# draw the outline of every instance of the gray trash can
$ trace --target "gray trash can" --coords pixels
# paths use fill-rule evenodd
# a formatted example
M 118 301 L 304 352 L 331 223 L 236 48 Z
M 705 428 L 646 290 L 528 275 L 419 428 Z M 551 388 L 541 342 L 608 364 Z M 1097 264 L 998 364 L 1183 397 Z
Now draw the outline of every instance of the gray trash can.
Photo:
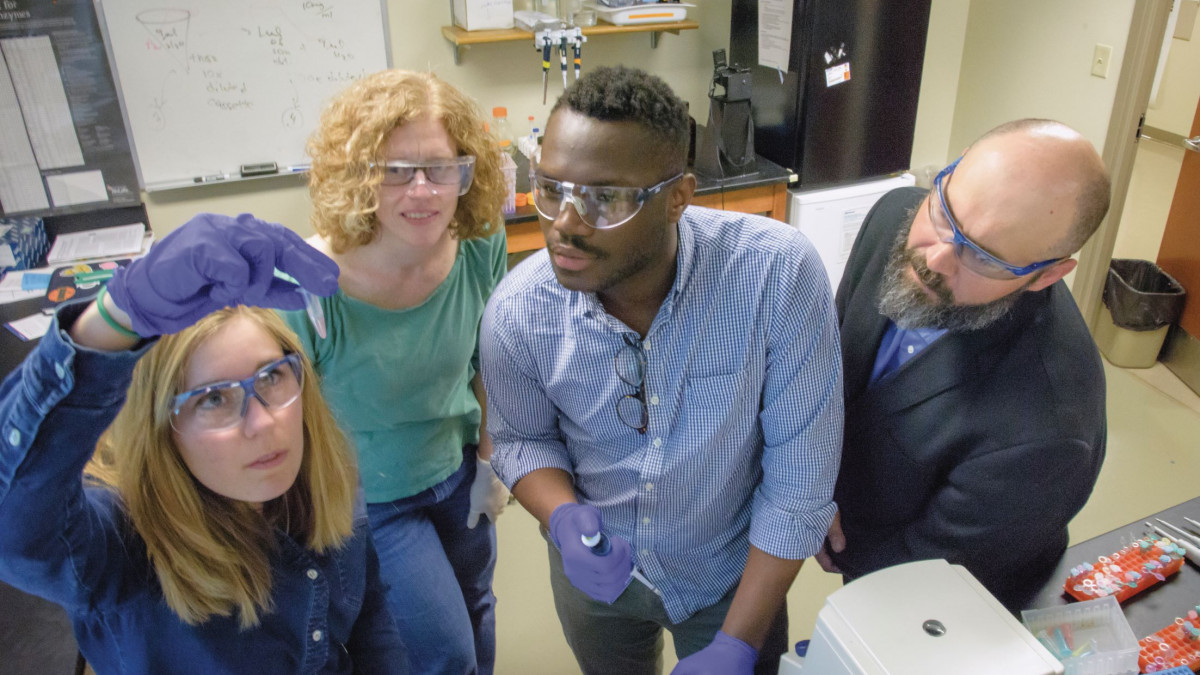
M 1176 280 L 1152 262 L 1132 259 L 1113 259 L 1110 263 L 1103 296 L 1107 311 L 1102 311 L 1096 327 L 1095 338 L 1100 351 L 1114 365 L 1129 368 L 1149 368 L 1155 363 L 1171 324 L 1177 321 L 1182 312 L 1186 291 Z

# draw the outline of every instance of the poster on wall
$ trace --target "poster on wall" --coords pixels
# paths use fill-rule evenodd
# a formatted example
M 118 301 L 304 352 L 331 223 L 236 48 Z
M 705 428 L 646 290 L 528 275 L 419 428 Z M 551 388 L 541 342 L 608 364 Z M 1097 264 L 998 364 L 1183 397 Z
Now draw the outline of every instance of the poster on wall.
M 0 215 L 54 215 L 133 205 L 140 202 L 137 177 L 115 86 L 92 0 L 0 0 Z

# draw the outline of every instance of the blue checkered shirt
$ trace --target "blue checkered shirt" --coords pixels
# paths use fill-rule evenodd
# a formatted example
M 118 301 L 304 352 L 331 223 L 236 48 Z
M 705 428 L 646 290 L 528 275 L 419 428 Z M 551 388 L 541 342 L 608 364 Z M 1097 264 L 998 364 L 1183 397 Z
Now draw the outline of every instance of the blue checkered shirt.
M 776 557 L 801 560 L 818 552 L 836 508 L 831 500 L 841 452 L 843 405 L 839 335 L 829 282 L 814 247 L 795 228 L 761 217 L 689 206 L 680 221 L 676 279 L 642 343 L 647 362 L 645 391 L 650 423 L 644 435 L 620 421 L 616 401 L 635 391 L 615 373 L 614 356 L 637 333 L 606 312 L 594 294 L 569 291 L 558 284 L 544 249 L 506 275 L 487 305 L 481 332 L 482 370 L 488 396 L 488 431 L 494 443 L 493 467 L 509 487 L 534 470 L 557 467 L 572 475 L 578 500 L 601 509 L 605 531 L 630 541 L 636 565 L 660 591 L 669 618 L 675 623 L 720 600 L 740 580 L 751 544 Z

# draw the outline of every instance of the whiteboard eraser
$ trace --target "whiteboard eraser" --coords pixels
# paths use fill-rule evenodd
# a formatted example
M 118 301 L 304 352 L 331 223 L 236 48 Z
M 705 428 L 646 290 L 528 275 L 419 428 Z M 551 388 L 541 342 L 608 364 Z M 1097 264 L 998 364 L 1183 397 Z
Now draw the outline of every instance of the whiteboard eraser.
M 276 174 L 278 171 L 277 163 L 273 162 L 267 163 L 243 164 L 240 168 L 240 173 L 242 177 Z

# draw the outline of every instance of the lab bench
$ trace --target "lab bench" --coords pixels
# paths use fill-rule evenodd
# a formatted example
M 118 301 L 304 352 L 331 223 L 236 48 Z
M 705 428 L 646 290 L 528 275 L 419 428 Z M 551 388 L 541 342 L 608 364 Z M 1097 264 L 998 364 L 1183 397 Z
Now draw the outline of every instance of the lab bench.
M 1127 525 L 1069 547 L 1050 579 L 1031 603 L 1031 608 L 1044 608 L 1065 605 L 1075 601 L 1063 592 L 1063 585 L 1073 567 L 1085 562 L 1094 563 L 1101 556 L 1109 556 L 1147 533 L 1146 521 L 1161 526 L 1155 519 L 1159 518 L 1182 528 L 1188 528 L 1185 516 L 1200 521 L 1200 496 L 1157 513 L 1135 520 Z M 1141 639 L 1163 628 L 1200 603 L 1200 571 L 1194 562 L 1186 561 L 1179 572 L 1123 602 L 1121 606 L 1135 636 Z

